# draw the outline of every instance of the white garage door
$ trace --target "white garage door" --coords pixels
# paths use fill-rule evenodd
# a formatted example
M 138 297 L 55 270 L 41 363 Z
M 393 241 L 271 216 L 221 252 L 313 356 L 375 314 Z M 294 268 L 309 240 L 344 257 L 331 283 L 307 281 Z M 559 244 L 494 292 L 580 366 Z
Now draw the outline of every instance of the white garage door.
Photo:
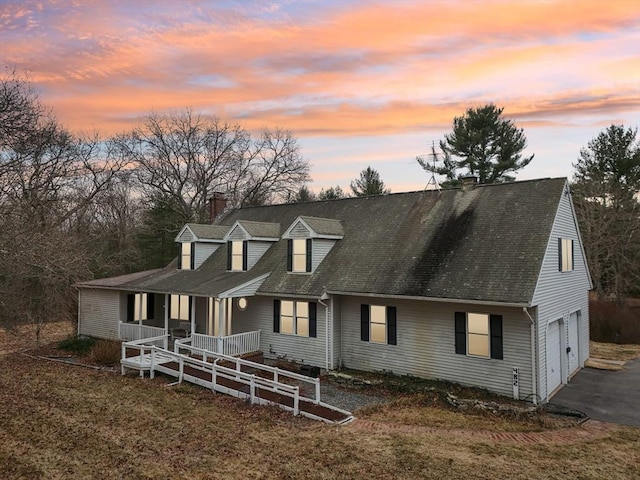
M 554 322 L 549 324 L 547 332 L 546 357 L 547 369 L 547 394 L 551 394 L 562 382 L 561 367 L 561 339 L 560 334 L 561 330 L 559 321 Z
M 568 327 L 568 346 L 571 348 L 568 354 L 569 364 L 569 375 L 573 374 L 578 369 L 579 365 L 579 313 L 575 312 L 570 315 Z

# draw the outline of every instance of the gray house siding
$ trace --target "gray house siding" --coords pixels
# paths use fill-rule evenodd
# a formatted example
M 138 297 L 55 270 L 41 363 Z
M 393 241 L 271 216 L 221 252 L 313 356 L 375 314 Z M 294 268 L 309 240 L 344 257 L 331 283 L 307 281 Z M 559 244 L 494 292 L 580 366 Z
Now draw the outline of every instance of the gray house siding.
M 512 382 L 513 368 L 519 368 L 519 399 L 530 399 L 532 392 L 530 322 L 521 309 L 419 301 L 381 299 L 372 297 L 342 297 L 342 359 L 345 367 L 369 371 L 391 371 L 397 374 L 408 374 L 425 378 L 440 379 L 484 388 L 500 394 L 512 396 L 513 392 Z M 498 314 L 503 316 L 503 360 L 472 357 L 455 353 L 455 330 L 454 315 L 455 311 Z M 397 310 L 397 346 L 362 341 L 360 335 L 360 304 L 395 306 Z
M 188 227 L 180 236 L 178 239 L 179 242 L 192 242 L 194 241 L 194 237 L 192 233 Z
M 324 368 L 326 364 L 325 335 L 326 330 L 325 319 L 325 309 L 321 304 L 317 303 L 317 337 L 313 338 L 277 333 L 273 332 L 273 299 L 290 300 L 287 297 L 252 297 L 248 299 L 249 303 L 248 307 L 244 312 L 234 308 L 233 315 L 233 332 L 238 333 L 246 331 L 261 330 L 261 348 L 266 358 L 273 359 L 279 358 L 317 366 Z
M 291 230 L 289 234 L 290 238 L 305 238 L 310 237 L 310 231 L 300 222 L 298 222 Z
M 118 324 L 121 318 L 126 318 L 126 304 L 124 305 L 125 313 L 125 317 L 122 317 L 121 292 L 112 290 L 82 288 L 79 291 L 79 311 L 78 334 L 110 339 L 118 339 Z
M 581 242 L 576 224 L 570 196 L 563 194 L 560 200 L 556 216 L 547 247 L 532 303 L 537 306 L 537 342 L 539 354 L 539 396 L 544 402 L 552 392 L 547 388 L 547 331 L 549 323 L 562 319 L 561 328 L 561 336 L 566 345 L 568 341 L 568 326 L 571 313 L 580 312 L 579 338 L 578 342 L 579 354 L 578 363 L 581 368 L 589 356 L 589 325 L 588 292 L 591 286 Z M 574 271 L 560 272 L 558 261 L 558 238 L 566 238 L 574 240 Z M 562 367 L 562 383 L 567 383 L 568 356 L 565 352 L 561 357 Z
M 334 245 L 337 240 L 322 239 L 318 238 L 314 238 L 312 246 L 312 270 L 314 271 L 324 259 Z
M 211 243 L 207 243 L 195 242 L 195 252 L 194 265 L 196 269 L 200 267 L 205 260 L 219 248 L 219 244 Z
M 342 349 L 342 344 L 341 340 L 342 336 L 342 323 L 341 318 L 342 314 L 341 305 L 341 297 L 334 295 L 331 300 L 332 331 L 333 348 L 332 349 L 332 363 L 331 367 L 335 369 L 340 367 L 341 363 Z
M 273 244 L 273 242 L 255 241 L 249 241 L 247 247 L 247 268 L 250 270 L 259 260 Z
M 246 235 L 244 231 L 240 226 L 236 226 L 228 235 L 228 239 L 231 241 L 238 240 L 244 240 L 246 239 Z

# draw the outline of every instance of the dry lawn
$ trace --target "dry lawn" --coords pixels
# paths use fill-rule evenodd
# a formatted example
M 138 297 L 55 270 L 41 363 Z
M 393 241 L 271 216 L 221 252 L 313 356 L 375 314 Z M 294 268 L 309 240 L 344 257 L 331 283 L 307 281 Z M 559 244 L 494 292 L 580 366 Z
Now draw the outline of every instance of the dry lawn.
M 630 344 L 620 344 L 596 342 L 592 341 L 590 343 L 590 357 L 600 359 L 620 361 L 628 361 L 640 357 L 640 345 Z
M 527 479 L 625 479 L 640 478 L 640 428 L 614 427 L 588 439 L 532 444 L 491 440 L 477 432 L 498 429 L 526 431 L 527 425 L 507 426 L 490 417 L 457 413 L 426 405 L 419 396 L 406 397 L 394 405 L 358 413 L 360 426 L 372 421 L 383 428 L 369 429 L 353 425 L 337 427 L 297 418 L 274 408 L 253 407 L 244 402 L 191 386 L 165 387 L 166 379 L 149 380 L 40 360 L 17 354 L 0 357 L 0 478 L 7 479 L 163 479 L 167 478 L 284 479 L 494 479 L 498 478 Z M 412 424 L 417 428 L 393 428 L 400 424 Z
M 32 324 L 19 325 L 11 329 L 0 327 L 0 355 L 32 348 L 37 347 L 36 336 L 36 327 L 33 323 Z M 48 323 L 43 325 L 41 332 L 40 344 L 44 344 L 61 340 L 74 333 L 76 328 L 70 322 L 59 322 L 57 323 Z

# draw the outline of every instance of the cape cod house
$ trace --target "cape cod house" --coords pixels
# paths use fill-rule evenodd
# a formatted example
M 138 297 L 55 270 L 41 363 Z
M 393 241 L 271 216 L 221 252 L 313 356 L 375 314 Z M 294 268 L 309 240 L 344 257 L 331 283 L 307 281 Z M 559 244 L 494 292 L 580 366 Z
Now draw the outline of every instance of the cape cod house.
M 330 370 L 343 366 L 366 371 L 384 371 L 452 381 L 527 400 L 545 402 L 582 366 L 589 355 L 588 293 L 591 285 L 567 180 L 557 178 L 346 199 L 234 209 L 221 214 L 212 225 L 185 224 L 175 240 L 180 244 L 180 256 L 165 268 L 79 284 L 79 333 L 98 337 L 133 339 L 160 333 L 191 338 L 204 348 L 221 351 L 242 341 L 252 343 L 246 349 L 260 349 L 266 358 L 284 358 Z M 212 204 L 219 210 L 223 200 L 216 196 Z

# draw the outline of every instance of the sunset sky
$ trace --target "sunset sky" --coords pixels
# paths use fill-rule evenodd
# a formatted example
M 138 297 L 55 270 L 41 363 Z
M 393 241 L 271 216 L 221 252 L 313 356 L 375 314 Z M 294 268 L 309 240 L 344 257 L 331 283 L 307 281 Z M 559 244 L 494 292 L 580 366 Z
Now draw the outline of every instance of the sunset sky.
M 451 130 L 452 119 L 470 107 L 492 102 L 504 108 L 504 115 L 523 127 L 529 142 L 527 154 L 536 153 L 533 162 L 516 176 L 520 179 L 571 175 L 580 149 L 612 122 L 635 128 L 640 124 L 640 0 L 580 1 L 350 1 L 326 0 L 240 1 L 0 0 L 0 67 L 26 71 L 43 100 L 72 131 L 99 131 L 103 137 L 132 128 L 148 113 L 177 111 L 186 108 L 236 122 L 251 130 L 279 127 L 290 129 L 299 140 L 304 157 L 310 161 L 313 190 L 339 185 L 344 188 L 367 166 L 374 167 L 393 192 L 422 189 L 430 178 L 414 160 Z

